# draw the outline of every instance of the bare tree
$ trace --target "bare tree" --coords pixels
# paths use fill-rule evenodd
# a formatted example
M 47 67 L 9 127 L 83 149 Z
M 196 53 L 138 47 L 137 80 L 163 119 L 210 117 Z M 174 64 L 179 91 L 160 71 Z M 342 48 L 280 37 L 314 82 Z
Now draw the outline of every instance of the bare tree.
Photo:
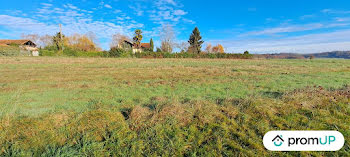
M 162 51 L 167 52 L 172 52 L 174 47 L 176 46 L 175 41 L 174 43 L 175 38 L 175 34 L 174 30 L 172 26 L 168 24 L 164 25 L 163 24 L 162 31 L 160 32 L 161 46 Z
M 21 38 L 25 39 L 30 40 L 35 43 L 35 44 L 40 45 L 39 40 L 40 42 L 40 36 L 37 34 L 23 34 L 22 33 Z
M 48 34 L 44 35 L 41 36 L 37 34 L 23 34 L 22 33 L 21 38 L 25 39 L 30 40 L 35 43 L 38 47 L 43 47 L 41 48 L 48 46 L 53 45 L 53 36 L 47 35 Z
M 178 42 L 180 43 L 176 44 L 176 46 L 180 51 L 181 52 L 187 52 L 189 47 L 190 46 L 188 42 Z
M 212 53 L 213 48 L 211 44 L 209 43 L 208 42 L 206 49 L 207 54 L 208 53 Z
M 40 39 L 40 47 L 45 47 L 53 45 L 53 36 L 47 35 L 48 34 L 41 36 Z
M 117 47 L 122 44 L 124 44 L 122 43 L 126 40 L 127 41 L 131 41 L 131 39 L 127 36 L 123 35 L 119 33 L 116 33 L 118 34 L 114 34 L 112 37 L 112 40 L 110 44 L 110 48 Z
M 96 34 L 94 32 L 90 31 L 86 33 L 85 36 L 89 39 L 98 47 L 99 45 L 98 39 Z

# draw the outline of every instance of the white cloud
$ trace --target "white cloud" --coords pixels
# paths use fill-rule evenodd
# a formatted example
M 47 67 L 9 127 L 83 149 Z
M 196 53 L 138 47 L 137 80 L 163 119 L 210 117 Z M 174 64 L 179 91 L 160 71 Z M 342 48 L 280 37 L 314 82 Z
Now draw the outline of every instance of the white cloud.
M 311 30 L 316 29 L 322 28 L 325 25 L 318 23 L 315 24 L 301 25 L 288 26 L 284 26 L 273 28 L 263 29 L 265 30 L 259 31 L 254 31 L 243 34 L 241 35 L 244 36 L 252 36 L 267 35 L 271 35 L 281 33 L 295 32 Z
M 113 13 L 117 14 L 123 12 L 121 10 L 117 9 L 116 10 L 115 9 Z
M 316 16 L 314 15 L 304 15 L 300 17 L 300 19 L 305 20 L 305 19 L 314 18 Z
M 313 30 L 330 28 L 335 27 L 339 27 L 346 26 L 350 25 L 350 23 L 330 23 L 326 24 L 318 23 L 311 23 L 313 24 L 295 25 L 290 25 L 277 27 L 273 28 L 269 28 L 259 31 L 253 31 L 246 33 L 245 33 L 240 36 L 253 36 L 270 35 L 274 35 L 282 33 L 288 33 L 297 32 L 308 31 Z
M 143 16 L 144 12 L 144 7 L 140 6 L 142 5 L 138 3 L 135 5 L 130 5 L 129 8 L 132 9 L 135 14 L 135 15 L 139 16 Z
M 107 8 L 112 9 L 112 6 L 108 4 L 105 4 L 104 7 Z
M 58 28 L 59 27 L 57 27 L 53 25 L 49 25 L 45 23 L 29 18 L 16 17 L 12 16 L 4 15 L 0 15 L 0 26 L 5 26 L 3 27 L 9 28 L 15 31 L 15 32 L 19 32 L 23 30 L 27 31 L 28 32 L 43 32 Z
M 74 10 L 78 10 L 78 7 L 75 6 L 69 3 L 63 6 L 66 8 L 73 9 Z
M 149 11 L 150 15 L 149 16 L 150 18 L 154 23 L 162 25 L 167 23 L 170 24 L 175 25 L 179 23 L 180 22 L 190 23 L 194 23 L 194 21 L 183 17 L 184 16 L 188 14 L 189 13 L 185 11 L 181 9 L 180 9 L 183 5 L 180 3 L 173 0 L 159 0 L 154 2 L 155 10 Z
M 174 6 L 179 5 L 173 0 L 160 0 L 156 1 L 156 4 L 160 6 L 162 5 L 166 5 L 169 4 Z
M 174 15 L 186 15 L 188 13 L 182 10 L 175 10 L 174 13 Z
M 348 38 L 350 35 L 350 30 L 341 30 L 343 31 L 338 31 L 330 33 L 322 33 L 316 34 L 304 35 L 293 37 L 284 38 L 266 39 L 257 39 L 235 40 L 213 40 L 207 42 L 214 43 L 222 43 L 226 49 L 230 52 L 240 53 L 247 50 L 254 53 L 279 53 L 283 52 L 300 53 L 312 53 L 332 51 L 339 50 L 350 50 L 350 39 Z
M 189 19 L 183 18 L 182 20 L 187 23 L 193 24 L 197 23 L 194 21 Z
M 350 14 L 350 11 L 340 10 L 326 9 L 321 10 L 322 13 L 335 14 Z
M 343 22 L 350 21 L 350 18 L 344 17 L 337 17 L 334 19 L 338 22 Z
M 128 35 L 132 33 L 133 29 L 142 28 L 144 25 L 134 20 L 130 17 L 125 15 L 121 17 L 123 22 L 118 24 L 107 21 L 103 19 L 96 20 L 90 13 L 94 12 L 87 10 L 82 10 L 75 6 L 71 4 L 65 4 L 62 9 L 58 7 L 54 8 L 51 8 L 44 4 L 42 8 L 38 8 L 36 12 L 33 13 L 31 17 L 21 17 L 6 15 L 0 15 L 0 26 L 12 33 L 10 34 L 2 34 L 3 37 L 12 38 L 19 38 L 22 33 L 29 34 L 35 33 L 41 35 L 48 34 L 52 35 L 59 31 L 58 23 L 63 24 L 63 32 L 67 35 L 71 35 L 75 33 L 84 34 L 90 31 L 96 34 L 100 41 L 104 41 L 100 45 L 105 49 L 109 49 L 109 42 L 111 35 L 115 33 L 119 33 Z
M 46 7 L 52 7 L 52 4 L 46 3 L 42 3 L 40 4 Z

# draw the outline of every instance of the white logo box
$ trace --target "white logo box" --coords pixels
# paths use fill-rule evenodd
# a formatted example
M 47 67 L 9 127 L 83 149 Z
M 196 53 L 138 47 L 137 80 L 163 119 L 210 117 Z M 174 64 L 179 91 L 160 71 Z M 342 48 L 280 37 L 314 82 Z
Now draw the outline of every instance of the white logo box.
M 345 142 L 344 137 L 340 132 L 336 131 L 271 131 L 266 133 L 264 137 L 263 142 L 265 148 L 271 151 L 338 151 L 343 147 Z

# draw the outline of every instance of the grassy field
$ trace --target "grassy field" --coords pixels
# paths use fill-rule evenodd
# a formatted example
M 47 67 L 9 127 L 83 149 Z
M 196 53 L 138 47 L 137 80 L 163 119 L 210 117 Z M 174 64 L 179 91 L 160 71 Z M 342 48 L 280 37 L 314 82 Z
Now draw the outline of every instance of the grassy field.
M 0 57 L 0 154 L 10 156 L 91 156 L 129 155 L 134 156 L 204 156 L 268 156 L 272 155 L 287 156 L 311 155 L 318 156 L 350 156 L 350 150 L 350 60 L 332 60 L 328 59 L 306 60 L 236 60 L 214 59 L 123 59 L 101 58 Z M 262 137 L 269 130 L 338 130 L 343 133 L 346 140 L 344 148 L 338 152 L 269 152 L 262 146 Z

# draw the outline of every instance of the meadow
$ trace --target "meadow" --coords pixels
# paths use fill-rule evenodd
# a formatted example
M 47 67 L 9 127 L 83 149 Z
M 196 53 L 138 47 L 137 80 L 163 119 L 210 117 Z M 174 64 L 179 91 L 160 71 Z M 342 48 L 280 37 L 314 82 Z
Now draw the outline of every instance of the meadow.
M 350 156 L 350 60 L 332 59 L 314 59 L 283 60 L 251 59 L 247 60 L 229 59 L 147 59 L 125 58 L 80 58 L 58 57 L 0 57 L 0 155 L 5 156 L 272 156 Z M 262 138 L 269 130 L 337 130 L 344 134 L 346 142 L 342 150 L 335 152 L 271 152 L 266 150 L 262 144 Z

